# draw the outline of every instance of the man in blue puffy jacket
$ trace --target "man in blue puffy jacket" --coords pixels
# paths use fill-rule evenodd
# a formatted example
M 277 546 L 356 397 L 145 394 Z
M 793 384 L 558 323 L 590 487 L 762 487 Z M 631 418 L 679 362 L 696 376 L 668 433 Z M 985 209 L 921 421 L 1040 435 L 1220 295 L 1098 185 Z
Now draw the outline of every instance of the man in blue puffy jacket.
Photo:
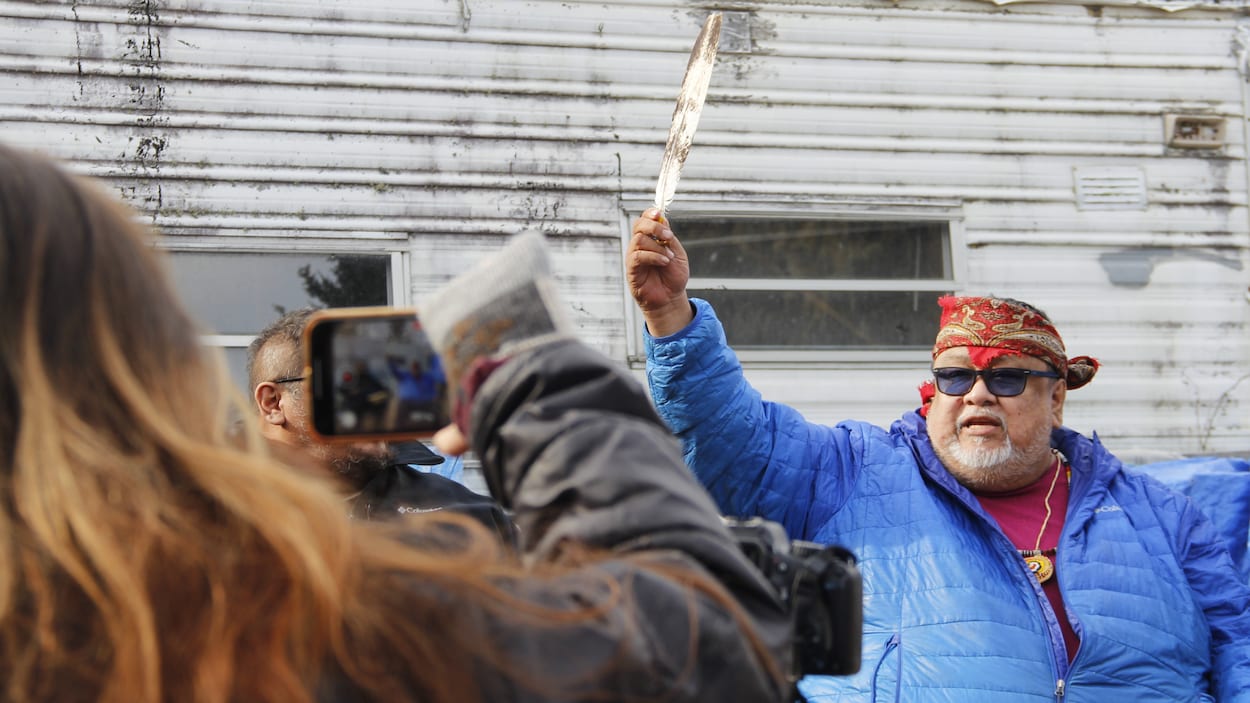
M 1096 440 L 1062 427 L 1065 393 L 1091 381 L 1099 365 L 1088 357 L 1067 358 L 1061 337 L 1043 312 L 1018 301 L 988 297 L 942 298 L 941 328 L 933 350 L 933 382 L 919 411 L 907 413 L 888 430 L 856 421 L 831 427 L 807 422 L 791 407 L 765 402 L 747 382 L 710 305 L 685 295 L 690 273 L 685 249 L 655 210 L 635 220 L 627 261 L 628 284 L 647 321 L 648 381 L 659 413 L 682 440 L 687 461 L 727 515 L 760 515 L 784 524 L 792 538 L 845 545 L 858 555 L 864 580 L 863 667 L 853 677 L 810 677 L 800 686 L 809 701 L 1167 701 L 1250 701 L 1250 589 L 1241 579 L 1218 532 L 1188 499 L 1146 476 L 1129 471 Z

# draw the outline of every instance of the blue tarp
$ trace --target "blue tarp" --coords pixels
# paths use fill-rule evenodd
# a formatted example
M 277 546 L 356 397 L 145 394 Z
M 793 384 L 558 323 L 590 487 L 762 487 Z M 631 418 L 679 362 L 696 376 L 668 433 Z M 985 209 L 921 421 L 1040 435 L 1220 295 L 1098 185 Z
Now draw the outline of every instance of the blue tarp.
M 1225 536 L 1234 561 L 1250 582 L 1250 559 L 1247 555 L 1250 544 L 1250 460 L 1225 457 L 1197 457 L 1171 461 L 1137 465 L 1131 468 L 1147 473 L 1190 497 L 1214 523 L 1221 534 Z

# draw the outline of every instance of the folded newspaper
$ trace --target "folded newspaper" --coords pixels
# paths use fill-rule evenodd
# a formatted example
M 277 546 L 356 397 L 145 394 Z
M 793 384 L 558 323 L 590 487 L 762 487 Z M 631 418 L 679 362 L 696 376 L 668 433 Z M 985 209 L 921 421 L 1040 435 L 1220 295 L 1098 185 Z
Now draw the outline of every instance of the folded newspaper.
M 531 346 L 573 336 L 572 328 L 556 289 L 545 239 L 541 233 L 530 231 L 514 236 L 504 247 L 449 282 L 418 307 L 419 317 L 434 346 L 441 355 L 449 386 L 455 394 L 465 376 L 478 361 L 506 357 Z

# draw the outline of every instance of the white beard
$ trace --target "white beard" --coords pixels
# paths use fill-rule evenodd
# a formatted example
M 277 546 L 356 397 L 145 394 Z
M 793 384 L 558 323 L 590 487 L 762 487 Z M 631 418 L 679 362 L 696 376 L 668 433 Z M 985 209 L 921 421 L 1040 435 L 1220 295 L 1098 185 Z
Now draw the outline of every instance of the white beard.
M 1049 450 L 1050 428 L 1042 425 L 1035 436 L 1029 439 L 1026 445 L 1016 449 L 1007 433 L 1006 418 L 993 409 L 981 408 L 968 414 L 992 415 L 999 421 L 1003 430 L 1004 443 L 996 448 L 983 447 L 983 438 L 973 437 L 971 447 L 960 442 L 958 430 L 944 446 L 934 445 L 934 450 L 948 470 L 960 483 L 973 490 L 1001 491 L 1010 490 L 1027 484 L 1033 480 L 1037 468 Z M 957 429 L 963 422 L 962 416 L 956 424 Z
M 1016 450 L 1008 436 L 1005 443 L 996 448 L 992 449 L 976 446 L 969 448 L 965 448 L 958 438 L 954 436 L 948 444 L 946 449 L 954 463 L 959 464 L 969 469 L 984 470 L 991 470 L 1009 461 Z M 983 444 L 983 438 L 977 437 L 972 440 L 978 445 Z

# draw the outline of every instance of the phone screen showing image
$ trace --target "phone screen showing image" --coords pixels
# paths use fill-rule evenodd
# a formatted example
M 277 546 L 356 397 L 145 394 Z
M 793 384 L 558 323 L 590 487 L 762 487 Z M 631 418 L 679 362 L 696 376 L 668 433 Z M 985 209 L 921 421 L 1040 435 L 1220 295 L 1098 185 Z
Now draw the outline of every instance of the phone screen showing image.
M 396 313 L 358 314 L 336 319 L 333 311 L 311 323 L 308 340 L 312 381 L 313 424 L 319 434 L 339 438 L 426 437 L 448 424 L 446 376 L 439 357 L 434 351 L 416 316 L 411 311 Z

